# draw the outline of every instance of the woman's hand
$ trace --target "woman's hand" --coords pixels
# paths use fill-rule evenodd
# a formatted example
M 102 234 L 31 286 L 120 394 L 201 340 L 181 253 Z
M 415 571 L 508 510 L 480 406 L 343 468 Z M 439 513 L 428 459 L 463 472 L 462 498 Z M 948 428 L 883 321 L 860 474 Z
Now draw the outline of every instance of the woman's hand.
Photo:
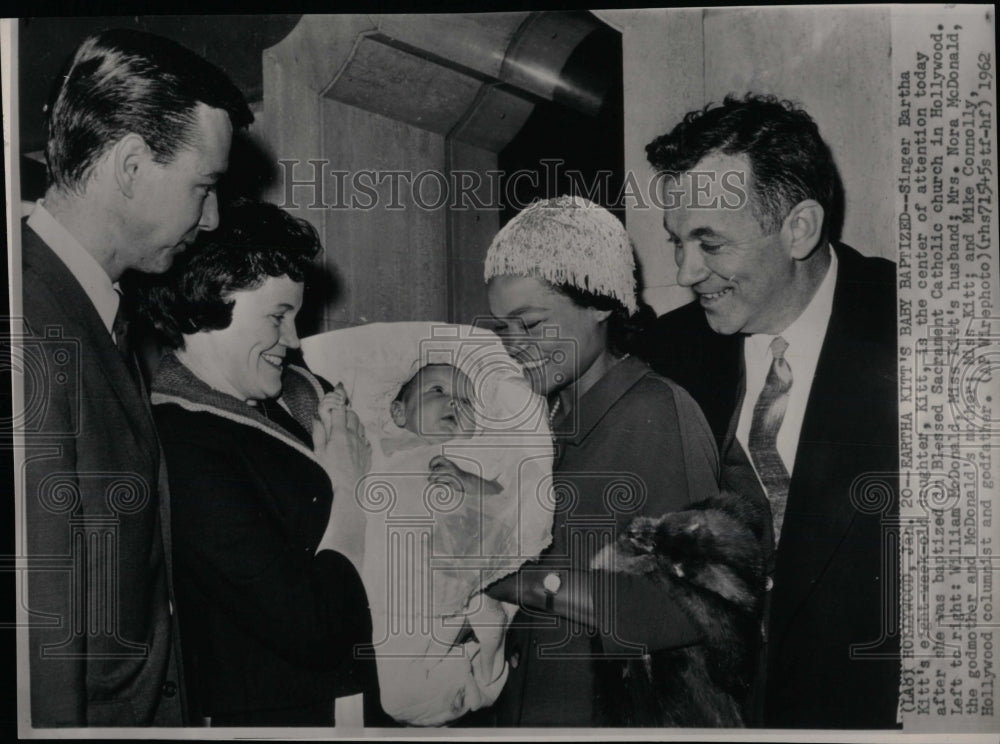
M 548 599 L 543 583 L 546 573 L 552 573 L 540 564 L 526 564 L 521 570 L 490 585 L 484 592 L 488 597 L 535 611 L 549 611 L 582 625 L 592 628 L 596 626 L 596 620 L 588 573 L 574 570 L 560 570 L 561 585 L 552 598 L 552 610 L 547 609 Z
M 315 454 L 330 478 L 333 489 L 333 500 L 328 527 L 318 549 L 335 549 L 352 561 L 358 571 L 362 570 L 366 524 L 365 512 L 356 501 L 355 492 L 357 483 L 371 468 L 371 446 L 365 436 L 364 428 L 356 414 L 350 409 L 343 386 L 339 384 L 336 389 L 321 399 L 313 426 L 313 442 Z
M 317 417 L 313 423 L 313 446 L 316 456 L 328 474 L 336 492 L 347 492 L 353 495 L 357 481 L 369 471 L 371 464 L 371 444 L 366 438 L 364 428 L 355 412 L 350 409 L 342 384 L 338 383 L 334 391 L 325 395 L 319 403 Z

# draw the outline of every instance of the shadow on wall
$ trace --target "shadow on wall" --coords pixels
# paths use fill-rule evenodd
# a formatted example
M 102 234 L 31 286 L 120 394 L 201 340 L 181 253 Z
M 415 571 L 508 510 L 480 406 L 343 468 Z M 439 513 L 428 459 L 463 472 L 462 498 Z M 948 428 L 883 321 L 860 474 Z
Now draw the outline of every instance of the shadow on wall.
M 219 194 L 226 204 L 240 197 L 244 197 L 259 200 L 276 182 L 279 174 L 275 157 L 261 138 L 252 132 L 238 132 L 234 134 L 229 160 L 229 168 L 219 184 Z
M 336 259 L 335 246 L 324 246 L 325 251 L 333 258 L 316 265 L 312 274 L 307 278 L 303 304 L 297 317 L 296 326 L 300 337 L 306 337 L 327 330 L 324 320 L 326 308 L 337 305 L 343 296 L 344 284 L 342 276 L 336 268 Z

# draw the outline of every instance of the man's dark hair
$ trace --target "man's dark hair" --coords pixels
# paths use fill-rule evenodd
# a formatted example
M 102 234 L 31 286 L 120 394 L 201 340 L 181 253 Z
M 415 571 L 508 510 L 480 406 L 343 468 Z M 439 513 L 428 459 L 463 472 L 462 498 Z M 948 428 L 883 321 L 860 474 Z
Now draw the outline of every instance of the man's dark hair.
M 86 181 L 94 165 L 112 144 L 131 132 L 142 136 L 158 164 L 169 164 L 181 149 L 197 144 L 197 104 L 227 111 L 234 130 L 246 127 L 253 121 L 253 116 L 242 94 L 219 68 L 177 43 L 165 38 L 139 31 L 118 29 L 106 31 L 87 38 L 77 50 L 48 104 L 46 159 L 50 183 L 60 188 L 79 190 Z
M 134 297 L 136 309 L 173 349 L 183 346 L 182 334 L 192 334 L 205 330 L 222 330 L 230 325 L 235 301 L 229 298 L 232 292 L 257 288 L 269 277 L 287 276 L 295 282 L 306 282 L 315 267 L 314 260 L 321 250 L 318 234 L 311 224 L 269 203 L 240 199 L 231 204 L 222 216 L 220 228 L 213 232 L 201 233 L 193 246 L 176 258 L 169 272 L 158 275 L 130 273 L 128 294 Z
M 820 135 L 817 125 L 809 115 L 795 104 L 770 95 L 748 94 L 742 99 L 729 94 L 721 105 L 710 104 L 703 109 L 689 112 L 672 131 L 653 140 L 646 148 L 648 160 L 661 173 L 680 174 L 690 170 L 708 154 L 746 155 L 751 168 L 752 195 L 750 207 L 760 226 L 767 232 L 776 231 L 792 208 L 804 199 L 814 199 L 824 208 L 824 228 L 828 237 L 838 238 L 842 220 L 843 192 L 839 175 L 829 148 Z

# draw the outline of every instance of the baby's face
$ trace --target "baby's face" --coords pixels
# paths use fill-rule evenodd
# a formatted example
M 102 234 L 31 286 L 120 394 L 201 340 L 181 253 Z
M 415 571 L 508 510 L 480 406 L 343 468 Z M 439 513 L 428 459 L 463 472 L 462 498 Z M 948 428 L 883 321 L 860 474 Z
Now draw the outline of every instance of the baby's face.
M 417 374 L 416 378 L 405 400 L 394 402 L 392 413 L 395 423 L 424 438 L 437 441 L 471 437 L 476 429 L 472 402 L 472 387 L 469 378 L 457 368 L 447 365 L 433 365 L 422 368 Z

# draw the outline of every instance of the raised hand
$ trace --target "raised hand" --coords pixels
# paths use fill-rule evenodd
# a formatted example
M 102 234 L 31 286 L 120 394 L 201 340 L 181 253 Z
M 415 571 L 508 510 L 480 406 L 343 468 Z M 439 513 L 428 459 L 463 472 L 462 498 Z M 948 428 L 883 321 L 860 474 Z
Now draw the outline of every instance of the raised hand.
M 349 402 L 346 390 L 341 383 L 337 383 L 333 390 L 323 396 L 318 405 L 317 416 L 323 424 L 328 436 L 333 427 L 333 416 L 335 412 L 338 413 L 345 412 L 349 407 Z
M 364 428 L 355 412 L 351 410 L 343 386 L 338 384 L 334 391 L 324 396 L 319 405 L 313 424 L 313 441 L 315 454 L 329 475 L 333 489 L 333 502 L 327 529 L 319 548 L 337 550 L 349 558 L 358 570 L 362 569 L 366 523 L 365 513 L 357 502 L 355 494 L 356 483 L 371 469 L 371 446 L 365 436 Z
M 365 430 L 357 415 L 348 405 L 346 392 L 339 383 L 334 391 L 325 395 L 319 403 L 317 417 L 313 423 L 313 445 L 316 456 L 327 472 L 336 491 L 347 491 L 353 494 L 357 481 L 367 473 L 371 464 L 371 445 L 365 435 Z

